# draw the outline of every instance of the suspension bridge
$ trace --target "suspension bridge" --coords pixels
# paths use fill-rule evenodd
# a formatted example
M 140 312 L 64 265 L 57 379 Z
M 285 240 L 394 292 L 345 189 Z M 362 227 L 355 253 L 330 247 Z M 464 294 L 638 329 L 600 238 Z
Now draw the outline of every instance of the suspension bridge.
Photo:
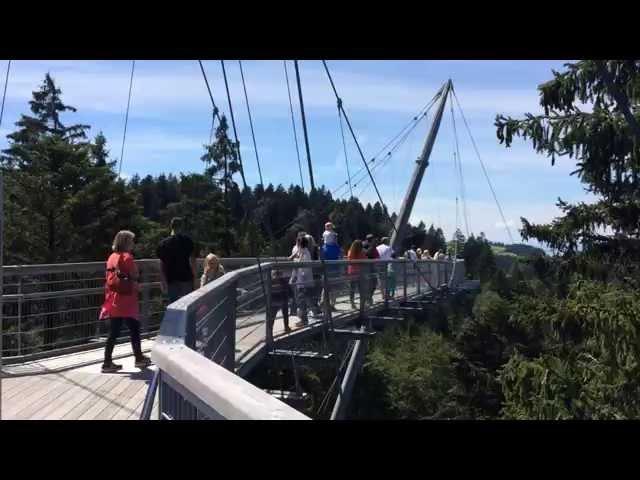
M 2 305 L 0 321 L 0 399 L 1 419 L 309 419 L 295 407 L 306 398 L 299 381 L 298 365 L 321 365 L 335 369 L 335 377 L 316 413 L 332 419 L 345 419 L 351 394 L 370 339 L 383 327 L 405 321 L 410 316 L 427 316 L 433 306 L 465 290 L 478 288 L 478 283 L 465 280 L 464 262 L 455 254 L 448 260 L 416 260 L 409 258 L 378 260 L 293 262 L 277 257 L 228 258 L 221 261 L 229 273 L 165 307 L 160 290 L 158 259 L 139 260 L 144 351 L 151 351 L 154 367 L 140 371 L 133 366 L 126 337 L 121 338 L 113 357 L 125 359 L 123 371 L 108 375 L 99 372 L 106 335 L 97 314 L 104 292 L 104 262 L 2 267 Z M 374 157 L 366 158 L 326 61 L 321 61 L 336 102 L 347 175 L 345 182 L 332 191 L 332 195 L 359 195 L 372 186 L 388 221 L 392 249 L 401 254 L 409 220 L 448 104 L 456 145 L 453 157 L 458 183 L 456 201 L 456 229 L 458 225 L 458 200 L 462 200 L 462 218 L 469 233 L 462 169 L 454 110 L 455 104 L 463 121 L 508 234 L 508 226 L 451 80 L 446 81 L 434 96 Z M 286 274 L 300 268 L 311 268 L 319 309 L 308 326 L 285 333 L 281 316 L 270 322 L 267 313 L 271 308 L 271 274 L 274 268 Z M 373 174 L 383 169 L 404 142 L 431 112 L 431 123 L 396 220 L 392 221 Z M 268 388 L 250 383 L 252 372 L 265 362 L 290 368 L 295 380 L 289 388 Z M 315 187 L 298 61 L 294 65 L 310 187 Z M 247 186 L 225 64 L 221 63 L 242 182 Z M 287 61 L 283 62 L 301 186 L 304 182 Z M 202 62 L 198 62 L 212 107 L 211 139 L 217 122 L 223 121 Z M 244 73 L 239 64 L 260 183 L 263 179 Z M 135 65 L 132 61 L 119 170 L 122 166 Z M 346 139 L 349 135 L 356 147 L 361 167 L 353 172 L 348 160 Z M 390 270 L 397 276 L 396 293 L 390 294 L 386 287 Z M 64 342 L 57 341 L 54 333 L 64 330 Z M 45 342 L 32 342 L 34 334 L 40 334 Z M 348 266 L 356 266 L 358 274 L 348 274 Z

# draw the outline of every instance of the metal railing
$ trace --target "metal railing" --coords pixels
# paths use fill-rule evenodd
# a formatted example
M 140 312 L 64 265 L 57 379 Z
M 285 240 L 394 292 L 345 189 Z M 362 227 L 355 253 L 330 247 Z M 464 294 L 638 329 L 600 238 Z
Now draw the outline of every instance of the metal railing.
M 3 325 L 3 352 L 6 363 L 18 363 L 42 357 L 65 353 L 98 346 L 106 340 L 106 329 L 103 321 L 97 320 L 104 298 L 105 262 L 85 262 L 81 263 L 4 266 Z M 136 260 L 140 273 L 140 298 L 141 328 L 143 335 L 157 333 L 166 305 L 160 287 L 159 259 L 144 259 Z M 232 258 L 221 260 L 226 270 L 233 270 L 255 263 L 256 259 Z M 128 332 L 124 332 L 121 340 L 128 340 Z M 198 268 L 202 270 L 202 260 L 198 260 Z
M 454 287 L 464 279 L 464 262 L 391 260 L 387 261 L 359 260 L 361 261 L 269 262 L 240 269 L 224 276 L 168 306 L 160 327 L 160 333 L 151 352 L 159 371 L 157 382 L 149 389 L 143 410 L 143 419 L 149 419 L 156 386 L 159 392 L 159 416 L 166 419 L 275 418 L 295 416 L 297 412 L 234 374 L 242 363 L 273 347 L 278 338 L 284 335 L 282 305 L 290 306 L 291 322 L 307 318 L 309 326 L 328 326 L 340 321 L 364 322 L 370 312 L 396 299 L 406 300 L 428 293 L 431 287 L 449 286 Z M 281 283 L 271 277 L 276 269 L 292 287 L 289 299 L 283 299 Z M 263 409 L 258 406 L 261 402 L 270 407 Z M 254 411 L 246 411 L 249 405 Z

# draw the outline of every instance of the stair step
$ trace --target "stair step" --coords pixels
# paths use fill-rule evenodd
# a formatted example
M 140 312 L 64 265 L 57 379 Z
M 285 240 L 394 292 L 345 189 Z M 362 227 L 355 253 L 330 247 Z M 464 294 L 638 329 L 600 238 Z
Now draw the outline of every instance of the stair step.
M 335 329 L 334 328 L 333 333 L 341 335 L 348 335 L 356 337 L 373 337 L 376 333 L 376 332 L 360 330 L 342 329 Z
M 405 320 L 401 317 L 387 316 L 371 316 L 367 318 L 373 321 L 379 320 L 380 321 L 400 321 Z
M 290 391 L 276 390 L 265 389 L 264 391 L 269 394 L 282 401 L 293 401 L 291 402 L 305 401 L 309 396 L 308 392 L 303 392 L 300 394 L 294 391 Z
M 297 358 L 314 359 L 327 360 L 333 357 L 334 353 L 324 353 L 309 351 L 288 350 L 280 349 L 276 349 L 268 353 L 268 355 L 272 356 L 293 357 Z

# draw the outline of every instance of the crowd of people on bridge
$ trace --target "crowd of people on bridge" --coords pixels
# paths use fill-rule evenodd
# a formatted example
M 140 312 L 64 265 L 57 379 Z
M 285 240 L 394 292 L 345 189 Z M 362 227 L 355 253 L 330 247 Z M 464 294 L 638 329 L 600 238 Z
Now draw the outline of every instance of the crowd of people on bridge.
M 106 267 L 105 299 L 99 317 L 109 321 L 109 333 L 105 348 L 102 371 L 106 373 L 118 372 L 123 366 L 113 362 L 112 357 L 115 344 L 124 323 L 129 328 L 136 368 L 146 368 L 152 361 L 142 353 L 141 344 L 138 295 L 139 291 L 138 279 L 139 273 L 133 257 L 135 234 L 124 229 L 115 236 Z M 278 310 L 282 312 L 285 333 L 290 333 L 289 313 L 295 313 L 299 320 L 295 325 L 298 329 L 309 325 L 309 316 L 322 319 L 323 311 L 320 305 L 327 302 L 332 310 L 336 310 L 336 289 L 323 289 L 321 272 L 309 266 L 285 269 L 277 267 L 271 269 L 270 302 L 265 316 L 271 333 Z M 219 257 L 212 252 L 205 256 L 203 263 L 203 273 L 198 279 L 196 264 L 196 248 L 194 242 L 184 231 L 184 222 L 180 217 L 171 219 L 169 236 L 161 241 L 156 252 L 160 262 L 161 291 L 170 304 L 226 274 Z M 329 261 L 345 259 L 352 261 L 372 259 L 391 260 L 398 258 L 387 237 L 378 238 L 372 234 L 353 241 L 345 253 L 341 248 L 333 223 L 327 221 L 319 243 L 307 232 L 299 232 L 288 260 L 299 263 L 323 260 Z M 371 305 L 378 285 L 384 298 L 394 298 L 396 294 L 397 263 L 388 262 L 381 273 L 360 277 L 362 265 L 357 263 L 349 263 L 346 270 L 349 284 L 349 298 L 351 307 L 356 310 L 355 293 L 359 293 L 363 305 Z M 432 257 L 428 250 L 422 250 L 412 245 L 404 254 L 404 258 L 414 261 L 422 259 L 445 260 L 449 258 L 439 249 Z M 329 278 L 335 278 L 341 273 L 341 266 L 329 263 L 325 268 Z

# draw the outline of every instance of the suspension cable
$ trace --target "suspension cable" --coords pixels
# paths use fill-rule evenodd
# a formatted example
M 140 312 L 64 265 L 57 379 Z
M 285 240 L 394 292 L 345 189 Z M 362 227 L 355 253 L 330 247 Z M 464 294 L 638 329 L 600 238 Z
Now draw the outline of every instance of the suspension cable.
M 342 118 L 341 109 L 340 105 L 338 105 L 338 114 L 341 134 L 343 145 L 345 161 L 347 172 L 347 179 L 349 187 L 350 195 L 353 198 L 353 192 L 351 180 L 351 175 L 350 175 L 348 158 L 347 151 L 346 141 L 344 133 L 344 127 Z
M 209 144 L 210 146 L 213 142 L 215 127 L 215 122 L 216 118 L 215 115 L 212 115 L 212 119 L 210 131 L 209 140 Z
M 290 89 L 290 85 L 287 68 L 286 59 L 283 62 L 288 96 L 290 107 L 292 126 L 293 128 L 294 140 L 300 176 L 302 190 L 304 191 L 304 184 L 299 147 L 297 137 L 297 133 L 291 93 Z
M 3 259 L 4 249 L 4 169 L 0 169 L 0 420 L 2 420 L 2 385 L 4 373 L 3 372 L 3 356 L 4 358 L 3 345 L 4 327 L 2 310 L 3 304 L 2 297 L 4 293 L 4 263 Z M 0 126 L 1 128 L 4 111 L 9 75 L 12 60 L 8 60 L 3 91 L 2 101 L 0 109 Z
M 437 97 L 435 95 L 431 102 L 426 106 L 426 110 L 413 118 L 410 123 L 403 128 L 400 133 L 405 132 L 399 140 L 397 135 L 389 142 L 384 146 L 387 147 L 395 140 L 397 140 L 396 144 L 388 151 L 382 161 L 373 165 L 371 172 L 373 172 L 378 168 L 380 168 L 387 164 L 390 160 L 395 151 L 399 148 L 418 125 L 420 121 L 426 117 L 433 106 Z M 355 187 L 360 183 L 367 179 L 365 168 L 360 168 L 351 178 L 356 180 L 353 185 Z M 346 182 L 331 193 L 335 195 L 345 187 Z M 369 161 L 372 163 L 377 160 L 378 156 L 384 149 Z M 409 130 L 405 131 L 410 126 Z
M 399 149 L 408 139 L 415 130 L 419 123 L 422 119 L 426 118 L 429 110 L 427 110 L 418 120 L 403 136 L 389 151 L 386 156 L 383 160 L 372 167 L 371 172 L 375 172 L 377 169 L 381 169 L 385 167 L 392 160 L 393 156 Z M 358 194 L 360 197 L 371 185 L 371 181 L 368 181 Z M 366 177 L 360 180 L 361 181 L 366 180 Z
M 263 179 L 260 164 L 259 156 L 257 147 L 252 119 L 250 106 L 247 92 L 246 87 L 241 60 L 238 60 L 239 64 L 242 81 L 244 93 L 247 109 L 249 120 L 252 137 L 256 159 L 260 180 L 260 184 L 263 185 Z
M 3 90 L 3 94 L 2 101 L 0 109 L 0 125 L 1 127 L 4 112 L 6 96 L 8 84 L 8 82 L 10 70 L 12 60 L 8 60 L 6 71 L 4 87 Z
M 423 117 L 427 115 L 430 110 L 439 96 L 438 92 L 406 125 L 403 126 L 401 130 L 382 147 L 369 161 L 371 163 L 375 162 L 382 153 L 387 150 L 389 146 L 402 136 L 406 129 L 415 126 L 415 123 L 420 121 Z M 362 167 L 356 171 L 352 177 L 353 180 L 361 174 L 366 172 L 365 168 Z M 332 191 L 332 195 L 336 193 L 348 184 L 345 182 Z M 363 181 L 361 179 L 357 181 Z
M 244 171 L 242 159 L 240 149 L 240 143 L 239 143 L 234 114 L 232 104 L 229 86 L 225 67 L 224 60 L 220 60 L 222 68 L 223 75 L 226 91 L 230 113 L 234 135 L 236 149 L 238 157 L 240 169 L 240 172 L 244 187 L 246 190 L 247 186 Z
M 201 60 L 198 60 L 199 65 L 204 79 L 205 83 L 210 99 L 212 106 L 213 112 L 213 116 L 220 121 L 219 110 L 215 103 L 211 88 L 210 87 L 207 76 L 205 71 Z
M 220 121 L 219 111 L 215 103 L 209 83 L 207 77 L 206 73 L 200 60 L 198 60 L 201 70 L 209 95 L 212 105 L 214 118 L 216 118 Z M 265 281 L 262 268 L 261 262 L 258 253 L 254 251 L 258 269 L 258 274 L 260 278 L 261 285 L 263 294 L 266 299 L 266 292 Z M 240 70 L 244 88 L 244 77 L 242 74 L 242 68 L 240 60 Z M 263 187 L 261 172 L 260 175 L 260 183 Z M 247 100 L 247 107 L 249 110 L 248 98 Z M 245 89 L 245 98 L 247 98 L 246 95 L 246 86 Z M 251 117 L 249 112 L 250 123 L 251 121 Z M 253 135 L 253 127 L 251 127 L 252 133 Z M 255 136 L 254 138 L 254 148 L 255 146 Z M 258 168 L 260 168 L 259 161 L 258 163 Z M 257 148 L 256 150 L 256 157 L 257 155 Z M 254 221 L 255 224 L 255 218 Z
M 417 127 L 422 119 L 426 118 L 429 111 L 428 109 L 424 114 L 419 117 L 414 117 L 417 121 L 405 133 L 398 141 L 387 153 L 385 157 L 381 162 L 374 165 L 371 170 L 372 173 L 378 169 L 382 168 L 389 163 L 393 156 L 405 142 L 409 139 L 410 135 L 414 132 Z M 365 190 L 370 185 L 370 181 L 365 187 Z M 360 183 L 364 178 L 359 180 Z
M 118 172 L 118 176 L 120 176 L 123 159 L 125 143 L 128 121 L 132 91 L 132 86 L 135 67 L 135 60 L 132 60 L 132 64 L 130 77 L 127 106 L 125 116 L 125 120 L 123 134 Z
M 456 101 L 456 103 L 470 138 L 476 154 L 481 165 L 483 172 L 491 191 L 509 237 L 512 243 L 514 243 L 513 237 L 510 229 L 507 223 L 500 203 L 498 199 L 480 154 L 474 138 L 472 134 L 461 106 L 455 90 L 452 87 L 452 92 Z
M 461 200 L 462 200 L 462 205 L 463 215 L 467 237 L 469 237 L 469 228 L 466 204 L 466 196 L 462 166 L 462 160 L 460 154 L 458 137 L 453 106 L 453 102 L 450 102 L 450 106 L 452 125 L 454 136 L 455 145 L 454 158 L 454 168 L 457 169 Z
M 384 203 L 383 201 L 376 183 L 371 174 L 371 172 L 361 148 L 356 136 L 351 125 L 351 123 L 345 111 L 341 100 L 338 94 L 334 83 L 329 71 L 325 60 L 323 60 L 323 64 L 325 68 L 327 74 L 338 103 L 339 108 L 341 109 L 344 115 L 345 120 L 356 145 L 361 158 L 368 173 L 370 178 L 372 179 L 373 185 L 377 195 L 382 207 L 384 208 Z

